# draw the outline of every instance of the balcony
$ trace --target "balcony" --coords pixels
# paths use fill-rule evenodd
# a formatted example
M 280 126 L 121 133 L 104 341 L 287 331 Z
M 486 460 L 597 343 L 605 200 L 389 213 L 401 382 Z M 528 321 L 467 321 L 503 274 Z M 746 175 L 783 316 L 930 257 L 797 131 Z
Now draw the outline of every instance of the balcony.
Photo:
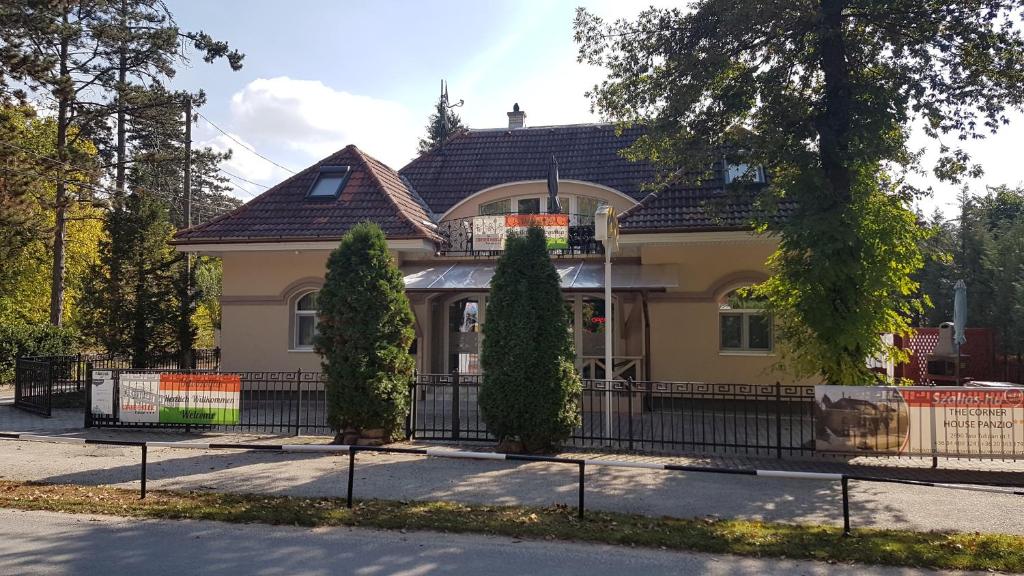
M 437 232 L 441 237 L 439 255 L 447 256 L 495 257 L 501 254 L 505 235 L 522 231 L 529 224 L 541 225 L 549 233 L 550 252 L 552 256 L 573 256 L 603 254 L 603 245 L 595 239 L 595 218 L 593 214 L 526 214 L 508 213 L 450 219 L 439 222 Z M 509 221 L 502 227 L 502 218 Z

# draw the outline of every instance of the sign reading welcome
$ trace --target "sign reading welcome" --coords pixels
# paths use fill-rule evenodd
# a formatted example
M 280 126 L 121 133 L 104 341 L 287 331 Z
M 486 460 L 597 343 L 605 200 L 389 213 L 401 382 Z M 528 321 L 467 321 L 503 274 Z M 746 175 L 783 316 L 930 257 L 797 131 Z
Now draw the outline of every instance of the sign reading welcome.
M 824 451 L 915 455 L 999 457 L 1024 454 L 1024 388 L 912 387 L 815 386 L 815 449 Z
M 119 375 L 119 418 L 120 422 L 143 423 L 217 424 L 239 424 L 240 375 L 227 374 L 177 373 L 136 373 L 124 372 Z
M 498 251 L 503 250 L 506 239 L 511 234 L 525 234 L 530 227 L 535 226 L 542 228 L 545 234 L 548 249 L 568 249 L 568 234 L 569 216 L 565 214 L 509 214 L 511 215 L 478 216 L 473 218 L 473 251 Z

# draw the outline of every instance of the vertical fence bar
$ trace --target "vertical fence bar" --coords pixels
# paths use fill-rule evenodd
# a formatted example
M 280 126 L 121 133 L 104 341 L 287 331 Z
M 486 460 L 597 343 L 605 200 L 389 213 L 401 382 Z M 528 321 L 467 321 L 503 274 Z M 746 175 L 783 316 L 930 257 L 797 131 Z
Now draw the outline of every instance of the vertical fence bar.
M 295 390 L 296 401 L 294 435 L 298 436 L 300 432 L 301 405 L 302 393 L 302 387 L 301 368 L 296 379 L 296 392 Z
M 351 509 L 353 506 L 353 490 L 354 480 L 355 458 L 357 450 L 357 446 L 352 445 L 349 450 L 349 466 L 348 473 L 347 496 L 347 508 Z
M 633 449 L 634 434 L 633 425 L 633 406 L 634 382 L 631 377 L 627 378 L 626 385 L 628 397 L 627 406 L 628 411 L 627 415 L 628 421 L 627 429 L 628 439 L 628 448 L 631 452 Z
M 778 459 L 782 459 L 782 409 L 781 386 L 779 381 L 775 382 L 776 434 L 776 456 Z
M 451 403 L 452 417 L 452 440 L 460 440 L 460 431 L 461 427 L 460 416 L 460 395 L 459 391 L 460 387 L 460 375 L 456 368 L 452 373 L 452 399 Z
M 843 536 L 851 536 L 850 516 L 849 505 L 849 499 L 848 478 L 844 475 L 841 479 L 843 510 L 844 525 Z
M 141 463 L 140 478 L 141 482 L 140 495 L 140 499 L 145 499 L 146 495 L 147 469 L 147 446 L 144 442 L 141 447 Z

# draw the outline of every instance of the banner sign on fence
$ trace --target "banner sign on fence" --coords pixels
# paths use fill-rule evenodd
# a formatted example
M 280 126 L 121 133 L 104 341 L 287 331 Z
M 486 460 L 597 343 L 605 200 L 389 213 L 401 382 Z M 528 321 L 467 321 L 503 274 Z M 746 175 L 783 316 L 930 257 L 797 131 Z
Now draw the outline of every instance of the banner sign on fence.
M 235 425 L 239 423 L 239 400 L 241 385 L 240 375 L 234 374 L 169 373 L 134 373 L 124 372 L 119 375 L 119 418 L 120 422 L 143 423 L 210 424 Z
M 91 413 L 99 415 L 108 415 L 112 416 L 114 413 L 114 379 L 112 370 L 93 370 L 91 374 L 91 381 L 92 385 L 91 396 Z
M 815 386 L 815 449 L 823 451 L 959 457 L 1000 457 L 1024 454 L 1024 388 L 987 388 L 915 386 L 906 387 Z
M 568 236 L 569 216 L 565 214 L 509 214 L 511 215 L 479 216 L 473 218 L 473 251 L 499 251 L 504 249 L 505 241 L 509 234 L 524 234 L 532 225 L 543 229 L 547 242 L 548 249 L 568 249 Z

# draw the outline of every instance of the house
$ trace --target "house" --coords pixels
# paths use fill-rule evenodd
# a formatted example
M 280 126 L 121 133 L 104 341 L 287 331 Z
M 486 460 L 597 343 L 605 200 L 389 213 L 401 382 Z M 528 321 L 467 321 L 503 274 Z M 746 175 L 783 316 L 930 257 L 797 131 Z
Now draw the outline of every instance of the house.
M 538 222 L 550 226 L 553 263 L 559 272 L 571 317 L 579 367 L 585 377 L 605 378 L 603 245 L 595 239 L 595 212 L 606 204 L 618 214 L 619 242 L 612 258 L 614 376 L 638 379 L 746 383 L 768 383 L 787 378 L 770 370 L 775 362 L 772 323 L 762 310 L 735 297 L 734 290 L 767 279 L 765 262 L 776 246 L 775 240 L 750 229 L 764 175 L 758 171 L 740 195 L 723 185 L 748 169 L 724 164 L 715 168 L 715 179 L 698 187 L 671 187 L 652 194 L 645 185 L 656 177 L 652 166 L 625 160 L 618 153 L 642 134 L 639 128 L 619 134 L 608 124 L 524 127 L 525 112 L 509 111 L 509 128 L 468 130 L 453 137 L 442 149 L 420 156 L 397 172 L 351 145 L 296 174 L 230 213 L 175 235 L 177 250 L 218 256 L 223 262 L 222 330 L 220 343 L 224 370 L 252 371 L 319 370 L 319 358 L 311 347 L 315 331 L 317 290 L 322 286 L 327 257 L 346 230 L 363 219 L 380 224 L 402 271 L 416 318 L 416 366 L 421 373 L 479 372 L 480 326 L 485 323 L 489 283 L 506 229 Z M 548 213 L 548 179 L 552 174 L 552 158 L 557 161 L 558 215 L 538 216 Z

